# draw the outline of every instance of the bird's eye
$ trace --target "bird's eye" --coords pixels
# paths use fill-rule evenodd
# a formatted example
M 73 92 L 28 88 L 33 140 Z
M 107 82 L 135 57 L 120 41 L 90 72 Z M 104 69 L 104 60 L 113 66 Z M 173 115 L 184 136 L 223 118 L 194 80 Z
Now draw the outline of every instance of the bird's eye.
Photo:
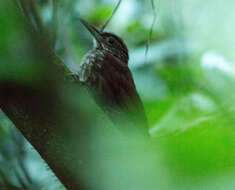
M 112 45 L 113 43 L 114 45 L 115 40 L 111 37 L 110 36 L 107 40 L 108 43 Z

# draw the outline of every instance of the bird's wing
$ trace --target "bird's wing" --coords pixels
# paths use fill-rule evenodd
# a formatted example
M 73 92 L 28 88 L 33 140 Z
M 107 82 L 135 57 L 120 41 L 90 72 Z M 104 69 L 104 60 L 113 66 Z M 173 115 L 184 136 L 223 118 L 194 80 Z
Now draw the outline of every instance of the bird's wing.
M 98 83 L 97 89 L 100 89 L 102 95 L 105 99 L 106 103 L 108 103 L 112 107 L 122 112 L 134 121 L 135 121 L 135 125 L 142 125 L 146 133 L 148 133 L 147 121 L 142 102 L 137 92 L 131 72 L 128 67 L 128 66 L 123 63 L 111 55 L 107 54 L 103 62 L 102 67 L 97 70 L 98 78 Z

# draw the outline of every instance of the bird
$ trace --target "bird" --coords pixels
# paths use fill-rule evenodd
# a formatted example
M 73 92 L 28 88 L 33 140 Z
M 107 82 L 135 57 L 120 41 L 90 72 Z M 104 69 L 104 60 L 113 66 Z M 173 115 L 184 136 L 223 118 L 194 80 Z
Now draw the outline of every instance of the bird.
M 149 136 L 148 131 L 148 125 L 143 104 L 137 91 L 132 74 L 128 66 L 129 55 L 127 46 L 121 38 L 113 33 L 103 31 L 103 29 L 100 30 L 93 26 L 83 19 L 79 19 L 92 36 L 94 40 L 94 44 L 92 49 L 86 53 L 81 62 L 78 74 L 79 80 L 89 88 L 98 99 L 98 104 L 107 112 L 110 117 L 122 132 L 129 133 L 140 134 L 144 136 Z

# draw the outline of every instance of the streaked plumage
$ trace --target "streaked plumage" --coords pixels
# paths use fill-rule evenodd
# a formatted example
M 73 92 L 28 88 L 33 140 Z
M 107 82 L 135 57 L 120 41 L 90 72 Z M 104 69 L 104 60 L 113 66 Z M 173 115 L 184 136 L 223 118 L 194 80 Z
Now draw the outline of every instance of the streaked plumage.
M 135 132 L 141 132 L 141 134 L 148 135 L 148 127 L 143 105 L 137 92 L 132 75 L 128 67 L 128 58 L 129 60 L 128 50 L 121 38 L 111 33 L 101 32 L 82 20 L 82 22 L 96 39 L 95 47 L 85 55 L 81 63 L 79 75 L 80 80 L 96 93 L 103 103 L 102 106 L 116 124 L 122 131 Z

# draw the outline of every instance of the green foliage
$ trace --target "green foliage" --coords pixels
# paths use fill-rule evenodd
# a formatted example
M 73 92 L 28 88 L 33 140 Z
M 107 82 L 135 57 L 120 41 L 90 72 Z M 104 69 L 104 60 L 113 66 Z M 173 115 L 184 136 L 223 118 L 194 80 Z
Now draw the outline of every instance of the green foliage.
M 14 5 L 3 0 L 0 4 L 0 21 L 2 26 L 0 32 L 0 50 L 1 48 L 0 57 L 0 80 L 11 80 L 18 83 L 27 84 L 33 84 L 38 82 L 38 74 L 40 74 L 42 69 L 42 65 L 39 60 L 35 57 L 35 54 L 32 48 L 32 42 L 30 38 L 30 34 L 24 26 L 24 23 L 22 17 Z
M 91 10 L 91 11 L 88 15 L 88 20 L 91 20 L 94 24 L 99 26 L 100 25 L 105 22 L 105 21 L 109 16 L 111 14 L 113 6 L 112 8 L 112 6 L 102 5 L 104 6 L 99 6 Z
M 235 188 L 233 181 L 235 173 L 235 138 L 234 95 L 235 91 L 234 64 L 234 36 L 233 32 L 235 28 L 233 21 L 234 13 L 234 1 L 222 2 L 218 1 L 189 1 L 181 0 L 176 4 L 172 1 L 165 1 L 155 5 L 161 10 L 157 12 L 158 19 L 154 29 L 149 51 L 145 60 L 145 45 L 149 36 L 152 14 L 146 2 L 131 1 L 130 5 L 126 4 L 120 8 L 108 27 L 109 31 L 122 35 L 130 50 L 131 66 L 137 87 L 144 103 L 152 138 L 151 143 L 147 143 L 136 137 L 132 139 L 120 138 L 118 130 L 114 135 L 107 118 L 87 94 L 61 87 L 67 104 L 73 105 L 75 111 L 79 110 L 82 116 L 91 123 L 97 122 L 87 146 L 93 150 L 90 156 L 90 171 L 85 171 L 83 180 L 96 189 L 147 189 L 163 189 L 170 190 L 195 189 L 218 190 Z M 0 1 L 0 81 L 10 81 L 32 86 L 43 79 L 39 77 L 45 68 L 40 58 L 43 54 L 35 51 L 34 47 L 39 45 L 41 39 L 37 39 L 27 25 L 21 14 L 14 4 L 7 1 Z M 58 21 L 56 31 L 56 44 L 52 48 L 65 62 L 67 66 L 76 68 L 85 52 L 91 48 L 92 40 L 78 21 L 77 17 L 78 13 L 96 26 L 101 26 L 112 12 L 114 4 L 108 4 L 101 1 L 94 6 L 91 0 L 70 2 L 61 1 L 58 10 Z M 28 163 L 45 172 L 36 172 L 39 178 L 36 182 L 49 187 L 45 181 L 51 174 L 42 166 L 42 161 L 39 156 L 24 144 L 23 149 L 27 149 Z M 6 116 L 0 115 L 0 144 L 7 149 L 10 145 L 4 143 L 7 141 L 13 142 L 10 135 L 12 125 Z M 38 8 L 39 15 L 44 19 L 45 9 L 52 11 L 51 4 L 46 1 L 42 3 Z M 2 151 L 0 153 L 0 173 L 7 160 L 15 156 Z M 9 181 L 15 185 L 20 186 L 13 175 L 8 175 Z M 57 73 L 45 73 L 45 78 L 50 75 Z M 35 177 L 35 172 L 31 171 L 29 173 Z M 0 186 L 3 181 L 0 174 Z M 121 22 L 125 14 L 125 22 Z M 6 157 L 3 163 L 1 157 Z M 8 165 L 13 166 L 9 160 Z M 51 31 L 47 27 L 45 31 Z M 53 180 L 49 184 L 54 184 Z M 4 171 L 8 170 L 7 166 Z

